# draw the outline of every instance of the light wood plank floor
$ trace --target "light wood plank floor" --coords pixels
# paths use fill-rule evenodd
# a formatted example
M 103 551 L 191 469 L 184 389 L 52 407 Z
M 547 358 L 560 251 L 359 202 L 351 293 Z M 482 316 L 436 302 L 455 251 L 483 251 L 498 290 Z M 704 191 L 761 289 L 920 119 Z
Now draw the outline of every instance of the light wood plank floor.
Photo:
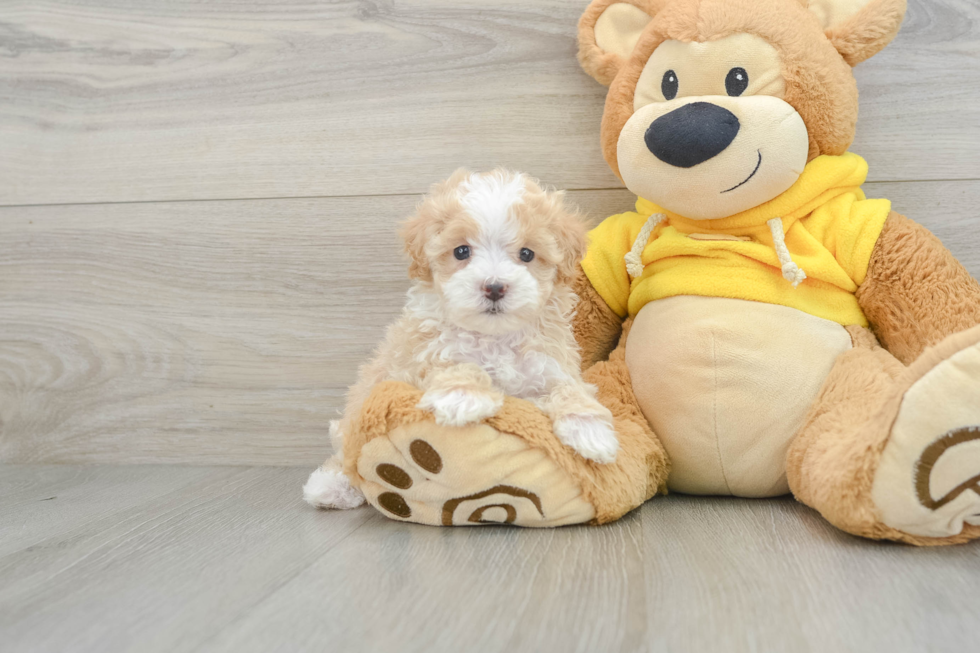
M 673 496 L 650 502 L 615 525 L 537 531 L 499 527 L 443 529 L 391 522 L 369 508 L 324 514 L 296 501 L 306 469 L 259 467 L 101 466 L 0 466 L 0 648 L 6 653 L 85 651 L 222 651 L 247 652 L 354 651 L 830 651 L 837 652 L 972 651 L 977 643 L 977 605 L 980 600 L 980 549 L 972 546 L 930 550 L 872 543 L 841 534 L 793 499 L 750 501 Z

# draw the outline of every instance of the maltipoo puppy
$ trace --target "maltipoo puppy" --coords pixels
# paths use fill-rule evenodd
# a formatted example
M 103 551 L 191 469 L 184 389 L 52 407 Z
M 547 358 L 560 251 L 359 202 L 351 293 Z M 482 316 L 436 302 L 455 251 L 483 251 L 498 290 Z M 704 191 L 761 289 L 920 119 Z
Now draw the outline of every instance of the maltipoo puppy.
M 581 380 L 580 356 L 570 322 L 577 300 L 571 285 L 586 247 L 586 226 L 577 214 L 564 206 L 562 192 L 548 192 L 527 176 L 499 169 L 482 175 L 459 170 L 446 181 L 435 185 L 401 231 L 411 260 L 409 274 L 414 281 L 402 317 L 390 327 L 374 358 L 360 369 L 358 382 L 350 389 L 342 421 L 330 425 L 335 454 L 311 475 L 303 490 L 305 501 L 323 508 L 354 508 L 365 500 L 342 473 L 342 440 L 374 385 L 389 379 L 410 383 L 425 392 L 418 406 L 433 413 L 438 424 L 460 426 L 490 418 L 501 408 L 505 394 L 531 401 L 552 418 L 556 437 L 586 458 L 602 463 L 614 462 L 619 448 L 610 412 L 595 399 L 596 388 Z

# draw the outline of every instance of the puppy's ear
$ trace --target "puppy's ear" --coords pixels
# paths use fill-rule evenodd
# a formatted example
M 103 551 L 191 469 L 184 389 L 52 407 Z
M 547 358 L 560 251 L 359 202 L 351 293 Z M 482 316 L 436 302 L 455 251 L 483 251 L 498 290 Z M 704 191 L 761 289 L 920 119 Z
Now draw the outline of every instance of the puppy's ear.
M 580 19 L 578 29 L 579 52 L 578 59 L 585 72 L 605 86 L 609 85 L 628 58 L 646 26 L 667 0 L 593 0 Z
M 587 236 L 588 227 L 583 217 L 576 211 L 566 206 L 563 201 L 564 192 L 559 191 L 548 193 L 549 197 L 555 204 L 554 219 L 552 223 L 554 236 L 557 241 L 562 257 L 557 267 L 556 283 L 564 285 L 570 284 L 575 278 L 578 273 L 580 262 L 585 256 L 588 243 Z
M 447 180 L 434 184 L 418 206 L 414 215 L 403 223 L 400 230 L 406 252 L 410 258 L 409 275 L 412 279 L 429 282 L 433 279 L 426 249 L 427 244 L 438 235 L 439 231 L 445 224 L 448 217 L 459 205 L 458 187 L 472 174 L 467 170 L 460 167 Z
M 429 217 L 423 213 L 421 205 L 414 215 L 401 225 L 401 235 L 404 241 L 404 248 L 409 257 L 409 278 L 425 282 L 432 281 L 432 274 L 425 251 L 425 245 L 428 240 L 430 230 L 429 226 L 430 222 Z
M 808 8 L 819 18 L 827 37 L 849 65 L 854 66 L 876 54 L 892 41 L 899 31 L 906 12 L 907 0 L 809 0 Z

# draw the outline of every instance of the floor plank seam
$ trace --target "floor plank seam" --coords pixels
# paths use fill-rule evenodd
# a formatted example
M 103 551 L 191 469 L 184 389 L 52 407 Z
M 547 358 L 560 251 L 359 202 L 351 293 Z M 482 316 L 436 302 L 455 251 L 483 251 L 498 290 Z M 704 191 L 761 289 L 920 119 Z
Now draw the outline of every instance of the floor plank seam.
M 0 204 L 0 210 L 45 207 L 69 207 L 160 204 L 189 203 L 232 202 L 307 200 L 334 200 L 411 197 L 425 195 L 426 189 L 415 192 L 381 193 L 375 194 L 295 195 L 248 197 L 188 198 L 111 201 L 96 201 L 14 204 Z M 864 185 L 893 184 L 942 183 L 967 183 L 980 181 L 980 177 L 968 177 L 966 178 L 875 180 L 866 181 Z M 628 191 L 625 187 L 564 187 L 560 189 L 569 192 L 603 192 Z

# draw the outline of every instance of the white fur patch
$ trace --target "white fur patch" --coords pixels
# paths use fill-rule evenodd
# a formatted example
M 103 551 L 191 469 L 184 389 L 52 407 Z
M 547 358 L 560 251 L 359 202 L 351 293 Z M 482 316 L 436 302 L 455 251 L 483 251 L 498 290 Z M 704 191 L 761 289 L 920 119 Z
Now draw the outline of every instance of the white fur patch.
M 521 173 L 514 174 L 472 174 L 460 187 L 460 201 L 463 207 L 482 227 L 485 235 L 491 241 L 503 241 L 512 243 L 516 235 L 516 225 L 512 222 L 511 208 L 516 205 L 522 203 L 526 179 Z
M 471 175 L 458 189 L 461 206 L 480 228 L 474 242 L 468 243 L 471 253 L 466 265 L 443 284 L 441 290 L 453 309 L 451 314 L 457 323 L 470 330 L 488 333 L 501 333 L 518 329 L 523 325 L 529 312 L 533 312 L 543 300 L 541 285 L 524 264 L 517 261 L 515 248 L 522 246 L 518 241 L 520 228 L 512 209 L 523 202 L 526 180 L 522 174 L 499 171 L 492 173 Z M 505 296 L 494 305 L 486 298 L 484 288 L 491 283 L 499 283 L 505 287 Z M 488 313 L 493 308 L 496 312 Z
M 536 320 L 522 329 L 497 335 L 474 332 L 455 326 L 444 314 L 454 310 L 454 306 L 443 301 L 438 295 L 413 289 L 409 293 L 409 300 L 406 311 L 419 325 L 426 337 L 426 342 L 415 350 L 412 361 L 418 369 L 425 369 L 446 361 L 475 364 L 484 369 L 494 382 L 494 386 L 506 394 L 521 398 L 532 398 L 544 395 L 555 382 L 576 379 L 579 363 L 577 346 L 570 327 L 571 313 L 577 298 L 563 289 L 554 295 L 539 312 Z M 418 385 L 421 379 L 407 376 L 394 376 L 398 380 Z
M 502 398 L 498 399 L 486 394 L 475 393 L 460 389 L 456 389 L 445 392 L 427 392 L 418 404 L 419 408 L 433 412 L 436 418 L 437 424 L 448 426 L 461 426 L 481 421 L 496 414 L 502 406 Z
M 599 417 L 590 415 L 567 415 L 557 420 L 554 424 L 554 431 L 560 440 L 585 458 L 602 463 L 610 463 L 615 461 L 620 447 L 617 437 L 608 422 Z
M 331 469 L 325 469 L 321 467 L 313 471 L 303 488 L 304 501 L 318 508 L 343 509 L 350 509 L 355 508 L 363 504 L 365 500 L 363 494 L 357 489 L 351 486 L 349 479 L 339 470 Z

